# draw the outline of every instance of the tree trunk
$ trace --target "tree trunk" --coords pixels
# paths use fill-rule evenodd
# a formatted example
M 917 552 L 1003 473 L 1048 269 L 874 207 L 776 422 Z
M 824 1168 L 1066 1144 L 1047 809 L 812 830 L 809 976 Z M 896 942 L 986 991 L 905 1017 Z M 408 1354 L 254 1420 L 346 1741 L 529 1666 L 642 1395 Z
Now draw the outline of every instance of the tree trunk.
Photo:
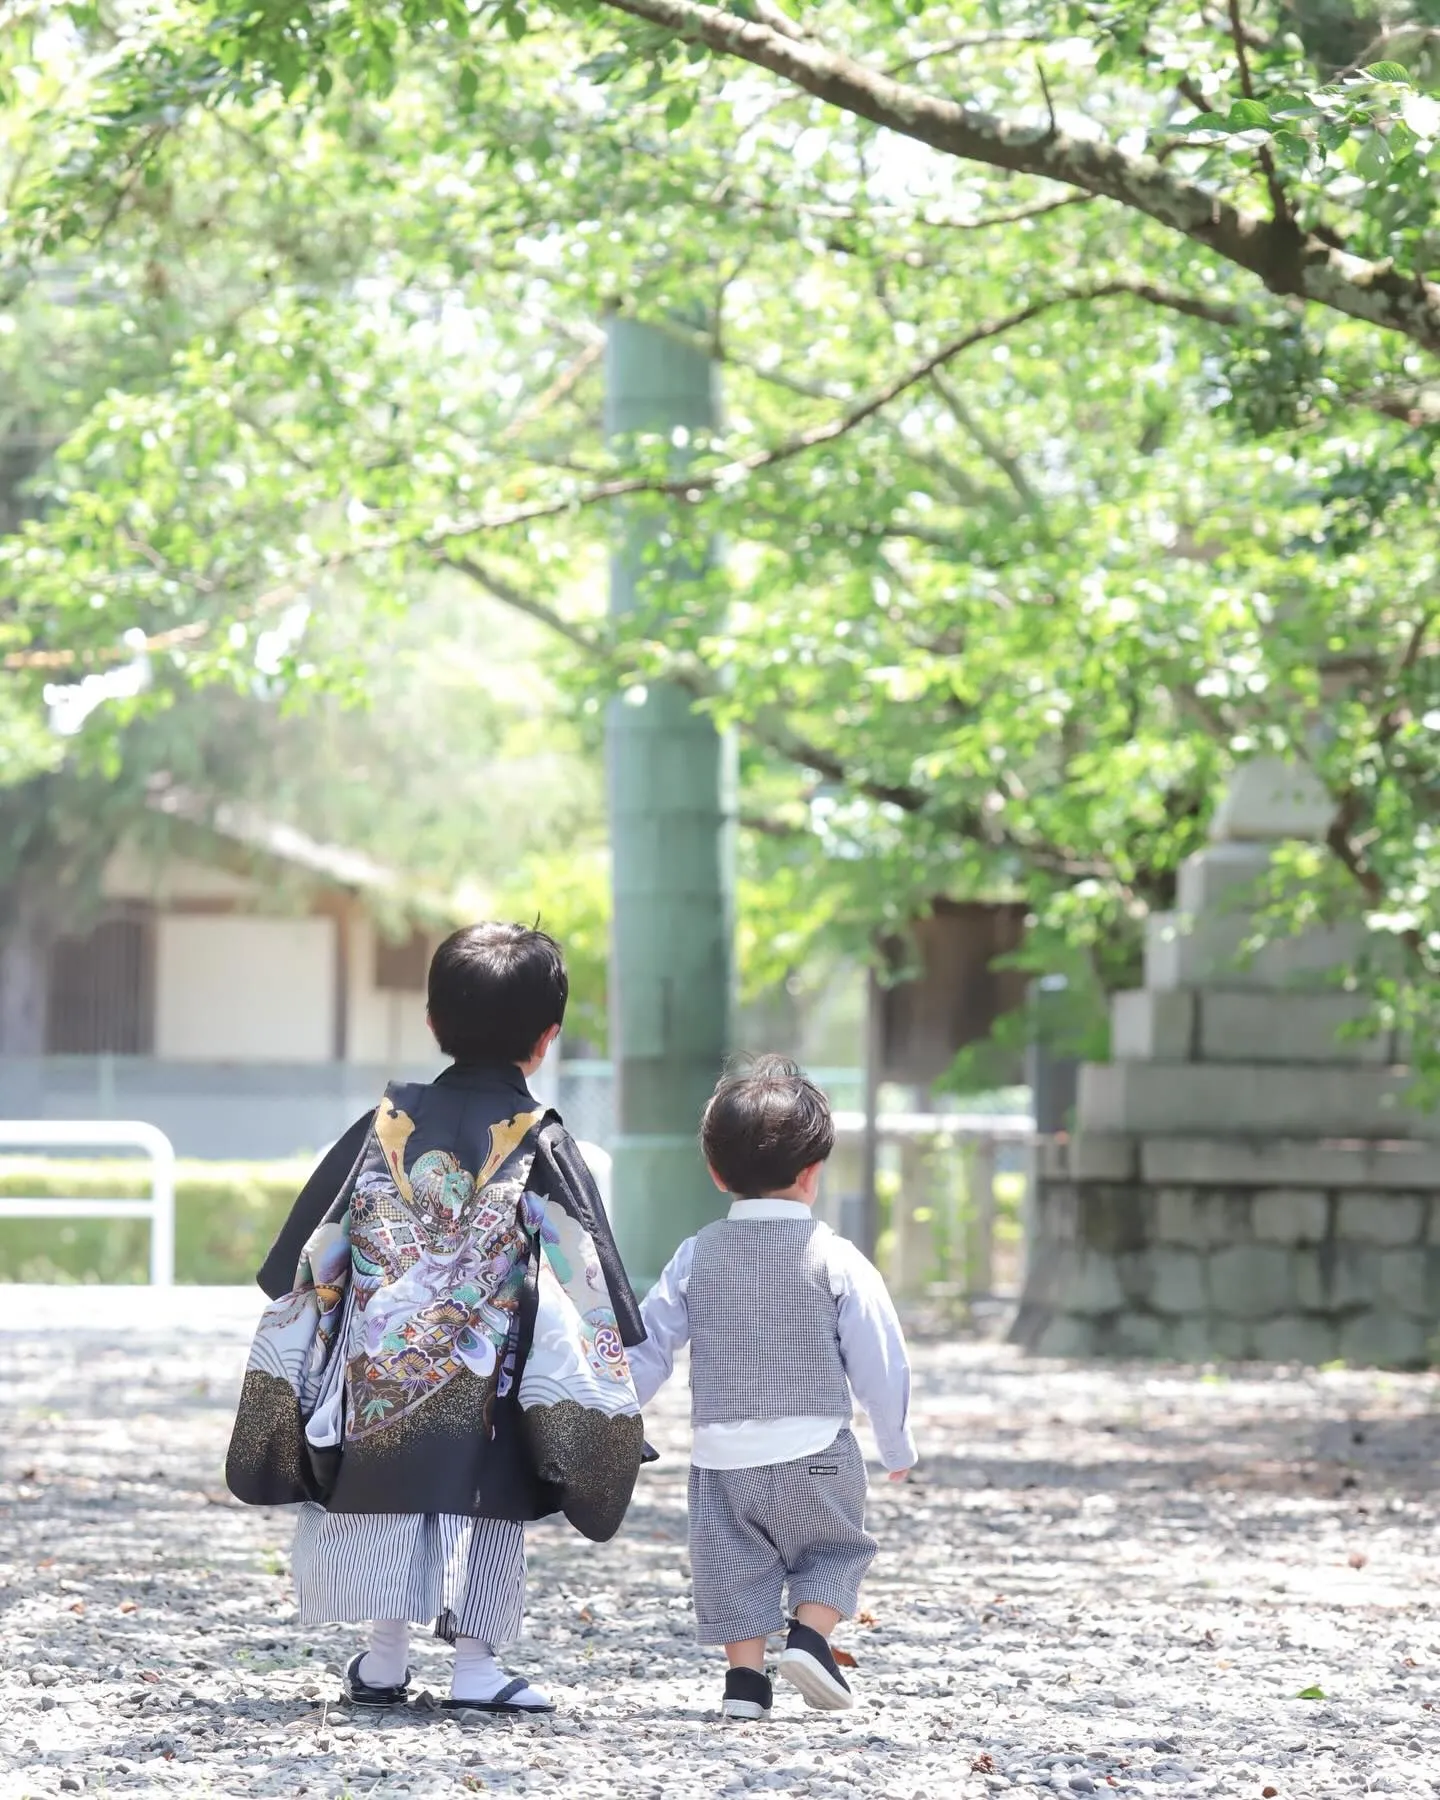
M 53 934 L 41 896 L 18 889 L 12 891 L 0 925 L 0 1057 L 36 1058 L 45 1053 L 48 991 L 48 960 Z

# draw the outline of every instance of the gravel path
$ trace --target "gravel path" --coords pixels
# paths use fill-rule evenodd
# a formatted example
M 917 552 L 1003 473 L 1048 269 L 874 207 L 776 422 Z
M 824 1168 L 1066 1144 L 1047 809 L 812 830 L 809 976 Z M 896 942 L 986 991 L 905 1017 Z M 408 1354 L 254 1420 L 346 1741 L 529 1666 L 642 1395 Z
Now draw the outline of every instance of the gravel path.
M 65 1792 L 259 1796 L 537 1794 L 645 1799 L 759 1792 L 906 1800 L 1011 1795 L 1440 1796 L 1440 1616 L 1432 1594 L 1440 1388 L 1435 1378 L 1244 1369 L 1223 1373 L 1033 1363 L 980 1343 L 918 1345 L 918 1428 L 926 1472 L 906 1489 L 875 1485 L 873 1515 L 882 1546 L 860 1622 L 843 1639 L 859 1658 L 865 1705 L 849 1718 L 810 1714 L 784 1689 L 768 1725 L 721 1726 L 716 1659 L 691 1643 L 684 1541 L 684 1396 L 671 1393 L 650 1423 L 665 1460 L 647 1473 L 624 1534 L 603 1548 L 547 1524 L 532 1533 L 531 1622 L 514 1664 L 552 1685 L 563 1708 L 553 1721 L 461 1723 L 422 1715 L 354 1721 L 329 1702 L 353 1639 L 345 1629 L 297 1633 L 286 1572 L 288 1517 L 238 1508 L 223 1491 L 221 1461 L 256 1300 L 229 1290 L 8 1290 L 0 1347 L 6 1417 L 0 1467 L 0 1541 L 6 1591 L 0 1679 L 0 1800 Z M 416 1658 L 420 1682 L 444 1692 L 446 1657 L 426 1640 Z M 60 1305 L 76 1307 L 84 1328 L 66 1333 Z

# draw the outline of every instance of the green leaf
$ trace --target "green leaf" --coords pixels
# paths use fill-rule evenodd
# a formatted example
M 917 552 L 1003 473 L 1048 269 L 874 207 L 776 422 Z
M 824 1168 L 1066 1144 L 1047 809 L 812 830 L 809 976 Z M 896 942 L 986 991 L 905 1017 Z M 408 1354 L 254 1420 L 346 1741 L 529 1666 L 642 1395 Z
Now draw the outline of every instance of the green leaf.
M 0 336 L 5 412 L 58 450 L 36 474 L 36 513 L 0 539 L 0 647 L 106 655 L 127 626 L 197 625 L 167 680 L 254 683 L 227 626 L 338 556 L 334 627 L 278 661 L 277 686 L 373 702 L 427 769 L 484 765 L 487 735 L 412 729 L 415 702 L 355 666 L 349 642 L 381 642 L 438 577 L 430 547 L 463 523 L 537 505 L 533 528 L 482 533 L 479 560 L 588 622 L 614 522 L 609 506 L 573 501 L 613 475 L 656 482 L 676 463 L 750 473 L 657 508 L 656 554 L 637 559 L 637 611 L 614 645 L 636 683 L 664 681 L 678 659 L 715 677 L 708 705 L 741 739 L 746 814 L 763 824 L 742 849 L 746 978 L 786 983 L 818 943 L 857 949 L 937 896 L 1020 898 L 1035 917 L 1031 972 L 1085 967 L 1084 1027 L 1104 1056 L 1105 989 L 1134 984 L 1147 907 L 1163 905 L 1235 757 L 1289 746 L 1327 658 L 1361 640 L 1398 671 L 1433 583 L 1433 433 L 1409 432 L 1338 397 L 1394 390 L 1399 336 L 1351 315 L 1342 332 L 1298 332 L 1263 294 L 1231 328 L 1122 300 L 1053 308 L 951 370 L 986 434 L 959 431 L 925 381 L 812 449 L 768 453 L 834 422 L 961 331 L 1121 269 L 1199 297 L 1209 280 L 1180 235 L 1121 205 L 999 222 L 1017 203 L 1001 174 L 967 162 L 948 197 L 862 176 L 875 125 L 767 79 L 778 105 L 753 110 L 735 60 L 586 0 L 559 0 L 515 43 L 530 0 L 200 0 L 185 8 L 135 8 L 137 53 L 97 43 L 98 64 L 38 126 L 12 76 L 0 188 L 34 136 L 0 247 L 0 269 L 33 246 L 58 279 L 29 285 Z M 1263 71 L 1276 90 L 1195 118 L 1188 142 L 1271 136 L 1299 219 L 1341 218 L 1357 251 L 1414 272 L 1433 199 L 1416 165 L 1395 113 L 1429 146 L 1435 101 L 1376 75 L 1327 83 L 1293 46 Z M 1433 839 L 1440 748 L 1423 666 L 1374 707 L 1336 702 L 1324 778 L 1357 799 L 1357 836 L 1388 913 L 1440 945 L 1440 876 Z M 656 319 L 715 305 L 715 270 L 745 268 L 723 304 L 737 405 L 713 442 L 607 443 L 600 369 L 576 354 L 617 296 Z M 1226 25 L 1190 9 L 1061 1 L 1027 14 L 1060 109 L 1085 104 L 1112 139 L 1170 111 L 1176 74 L 1234 66 Z M 835 39 L 877 61 L 920 57 L 915 80 L 943 85 L 949 19 L 914 0 L 835 0 Z M 404 770 L 385 800 L 293 820 L 415 869 L 442 839 L 406 805 Z M 122 771 L 227 767 L 203 703 L 186 709 L 185 742 L 137 762 L 117 706 L 97 713 L 86 735 Z M 72 752 L 49 741 L 39 673 L 0 684 L 0 780 Z M 1400 975 L 1371 991 L 1436 1067 L 1440 990 Z M 574 726 L 597 748 L 611 678 L 548 642 Z M 828 795 L 754 734 L 780 708 L 835 775 Z M 1253 204 L 1255 160 L 1206 155 L 1203 179 L 1223 205 Z M 986 222 L 957 293 L 945 217 Z M 736 548 L 705 581 L 666 582 L 705 542 Z M 456 719 L 474 710 L 468 655 L 441 661 Z M 476 838 L 459 804 L 446 869 L 466 878 Z M 955 28 L 1018 23 L 1005 0 L 977 0 Z M 602 853 L 571 911 L 578 931 L 607 883 Z M 975 61 L 982 86 L 1022 52 L 993 46 Z M 461 331 L 435 331 L 437 276 Z M 275 80 L 298 63 L 297 105 L 281 107 Z M 486 31 L 483 61 L 460 35 L 467 16 Z M 166 172 L 160 196 L 140 185 L 145 161 Z M 337 104 L 318 104 L 326 64 L 336 70 Z M 874 801 L 894 792 L 920 797 L 914 813 Z M 151 159 L 145 134 L 183 120 Z M 1375 718 L 1407 721 L 1377 747 Z M 264 154 L 235 156 L 237 126 Z
M 1421 139 L 1403 120 L 1394 120 L 1390 125 L 1386 139 L 1393 163 L 1399 163 L 1409 156 Z
M 1409 83 L 1411 79 L 1410 73 L 1404 66 L 1392 61 L 1382 61 L 1366 67 L 1364 72 L 1377 81 L 1389 83 Z
M 1226 122 L 1232 130 L 1246 130 L 1269 127 L 1273 122 L 1267 106 L 1253 99 L 1244 99 L 1235 102 L 1230 109 Z
M 1367 181 L 1379 181 L 1384 179 L 1394 160 L 1389 143 L 1381 133 L 1375 131 L 1363 143 L 1356 159 L 1356 172 Z
M 623 52 L 607 51 L 598 54 L 581 65 L 578 71 L 581 77 L 599 86 L 613 80 L 628 66 L 629 59 Z
M 1327 1697 L 1323 1689 L 1317 1684 L 1300 1691 L 1296 1697 L 1300 1699 L 1315 1701 L 1324 1701 Z

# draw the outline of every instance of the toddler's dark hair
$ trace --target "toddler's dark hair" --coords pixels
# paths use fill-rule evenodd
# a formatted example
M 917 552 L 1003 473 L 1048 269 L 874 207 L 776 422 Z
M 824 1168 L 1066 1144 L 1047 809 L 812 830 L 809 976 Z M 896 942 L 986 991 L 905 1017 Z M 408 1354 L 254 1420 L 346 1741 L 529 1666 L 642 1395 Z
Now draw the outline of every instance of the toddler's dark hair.
M 563 1023 L 568 995 L 568 978 L 560 945 L 545 932 L 516 924 L 490 922 L 459 929 L 441 944 L 429 965 L 428 1006 L 432 1028 L 441 1052 L 461 1062 L 518 1064 L 529 1060 L 539 1039 L 551 1026 Z
M 701 1145 L 707 1161 L 730 1193 L 740 1198 L 766 1196 L 789 1188 L 802 1170 L 831 1156 L 836 1135 L 826 1095 L 791 1060 L 777 1055 L 761 1055 L 726 1070 L 705 1109 L 701 1125 Z

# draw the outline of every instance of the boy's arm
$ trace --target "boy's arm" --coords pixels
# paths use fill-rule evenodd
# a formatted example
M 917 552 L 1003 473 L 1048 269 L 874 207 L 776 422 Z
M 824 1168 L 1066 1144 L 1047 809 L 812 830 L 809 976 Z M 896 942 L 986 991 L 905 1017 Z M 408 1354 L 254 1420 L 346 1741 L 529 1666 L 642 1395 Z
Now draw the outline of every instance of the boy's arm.
M 641 1316 L 646 1333 L 645 1340 L 630 1351 L 630 1363 L 640 1405 L 644 1407 L 673 1372 L 675 1352 L 689 1339 L 688 1305 L 686 1296 L 694 1245 L 693 1238 L 683 1243 L 642 1303 Z
M 892 1474 L 912 1467 L 919 1457 L 909 1425 L 910 1373 L 908 1354 L 901 1324 L 880 1273 L 855 1247 L 838 1239 L 831 1260 L 833 1284 L 837 1291 L 839 1341 L 842 1360 L 855 1397 L 870 1419 L 881 1461 Z
M 301 1191 L 255 1279 L 270 1300 L 277 1300 L 292 1290 L 301 1253 L 341 1191 L 363 1149 L 374 1115 L 373 1109 L 349 1127 L 324 1155 Z

